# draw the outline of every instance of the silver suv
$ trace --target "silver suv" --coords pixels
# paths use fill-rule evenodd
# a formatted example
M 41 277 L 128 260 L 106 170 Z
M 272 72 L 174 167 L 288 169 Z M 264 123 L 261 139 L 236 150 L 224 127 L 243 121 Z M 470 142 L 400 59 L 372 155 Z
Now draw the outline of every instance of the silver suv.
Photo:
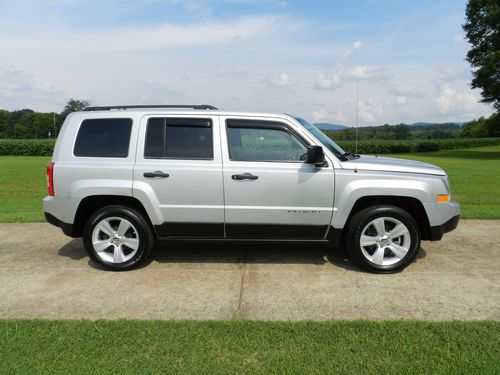
M 304 119 L 284 114 L 242 113 L 220 111 L 210 105 L 178 106 L 146 106 L 94 107 L 68 116 L 58 137 L 52 159 L 47 169 L 48 195 L 43 201 L 47 221 L 61 228 L 67 236 L 83 238 L 85 248 L 92 259 L 109 269 L 123 270 L 135 267 L 149 258 L 155 241 L 293 242 L 343 245 L 357 265 L 371 272 L 390 273 L 403 269 L 417 256 L 421 240 L 440 240 L 445 233 L 457 227 L 461 206 L 450 199 L 450 189 L 446 173 L 441 168 L 425 163 L 384 157 L 357 155 L 345 152 L 328 137 Z

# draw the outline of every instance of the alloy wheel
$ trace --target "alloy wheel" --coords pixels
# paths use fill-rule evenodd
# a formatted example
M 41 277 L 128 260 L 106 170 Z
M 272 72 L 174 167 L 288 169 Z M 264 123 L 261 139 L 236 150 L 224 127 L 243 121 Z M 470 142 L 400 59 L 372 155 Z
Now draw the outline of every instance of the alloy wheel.
M 98 222 L 94 228 L 92 234 L 92 245 L 98 257 L 106 262 L 118 264 L 126 262 L 133 258 L 139 248 L 139 238 L 138 231 L 131 222 L 126 219 L 119 217 L 108 217 Z
M 359 240 L 362 253 L 366 259 L 374 264 L 381 266 L 385 266 L 392 265 L 402 260 L 407 254 L 411 245 L 411 236 L 409 230 L 405 224 L 396 218 L 390 217 L 379 217 L 369 222 L 363 230 Z

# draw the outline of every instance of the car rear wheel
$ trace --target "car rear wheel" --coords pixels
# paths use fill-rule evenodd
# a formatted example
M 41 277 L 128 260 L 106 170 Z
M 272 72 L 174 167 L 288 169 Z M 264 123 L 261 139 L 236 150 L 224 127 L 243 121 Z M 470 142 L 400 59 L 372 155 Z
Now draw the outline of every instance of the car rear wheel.
M 117 270 L 127 270 L 136 267 L 150 258 L 153 245 L 153 236 L 150 228 L 148 224 L 140 213 L 130 208 L 121 206 L 107 206 L 95 212 L 89 219 L 84 229 L 83 238 L 85 247 L 91 259 L 108 269 Z
M 348 225 L 346 239 L 346 245 L 348 252 L 355 264 L 366 270 L 376 273 L 392 273 L 400 271 L 413 261 L 417 255 L 420 248 L 420 232 L 417 224 L 410 214 L 398 207 L 392 206 L 373 206 L 360 211 L 353 216 Z

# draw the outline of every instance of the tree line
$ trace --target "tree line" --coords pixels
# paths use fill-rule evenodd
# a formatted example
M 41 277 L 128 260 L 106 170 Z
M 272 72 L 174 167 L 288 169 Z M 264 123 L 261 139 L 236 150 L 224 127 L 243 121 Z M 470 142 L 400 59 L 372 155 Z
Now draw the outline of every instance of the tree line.
M 422 125 L 408 125 L 404 124 L 394 125 L 385 124 L 380 126 L 358 128 L 358 140 L 419 140 L 465 138 L 500 137 L 500 118 L 496 112 L 488 118 L 481 117 L 462 126 L 454 123 Z M 0 110 L 0 139 L 37 139 L 56 138 L 65 119 L 69 113 L 87 108 L 91 103 L 86 100 L 69 99 L 61 113 L 48 113 L 36 112 L 30 109 L 25 109 L 13 111 Z M 336 131 L 327 131 L 334 140 L 343 141 L 348 141 L 356 139 L 356 131 L 353 127 Z
M 0 138 L 9 139 L 36 139 L 55 138 L 58 134 L 63 123 L 69 113 L 76 111 L 82 110 L 90 106 L 90 101 L 86 100 L 69 99 L 61 113 L 50 113 L 36 112 L 30 109 L 23 109 L 14 111 L 0 110 Z
M 490 117 L 486 118 L 482 117 L 462 125 L 454 123 L 419 125 L 409 125 L 403 124 L 393 125 L 385 124 L 380 126 L 362 127 L 357 129 L 357 140 L 421 140 L 442 139 L 467 138 L 500 137 L 500 119 L 497 113 L 493 113 Z M 344 141 L 356 140 L 356 128 L 347 128 L 341 130 L 327 132 L 334 140 Z

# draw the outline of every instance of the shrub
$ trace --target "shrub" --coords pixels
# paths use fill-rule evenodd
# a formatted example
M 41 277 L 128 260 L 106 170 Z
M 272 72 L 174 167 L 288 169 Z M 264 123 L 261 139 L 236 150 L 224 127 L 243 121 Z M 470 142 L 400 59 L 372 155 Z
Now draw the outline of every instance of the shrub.
M 484 138 L 470 139 L 454 138 L 456 139 L 424 140 L 404 140 L 400 141 L 388 140 L 380 140 L 358 141 L 357 154 L 382 154 L 401 153 L 424 152 L 465 148 L 485 146 L 496 145 L 500 144 L 500 138 Z M 355 153 L 355 141 L 339 141 L 338 144 L 346 151 Z
M 462 138 L 454 138 L 456 139 L 424 140 L 379 140 L 359 141 L 357 154 L 381 154 L 402 153 L 423 152 L 466 148 L 484 146 L 496 145 L 500 144 L 500 138 L 478 138 L 474 139 Z M 17 139 L 0 139 L 0 156 L 10 155 L 29 156 L 51 156 L 55 144 L 55 140 Z M 355 141 L 339 141 L 338 144 L 346 151 L 355 152 Z
M 55 140 L 18 139 L 0 139 L 0 156 L 12 155 L 21 156 L 51 156 L 55 145 Z

